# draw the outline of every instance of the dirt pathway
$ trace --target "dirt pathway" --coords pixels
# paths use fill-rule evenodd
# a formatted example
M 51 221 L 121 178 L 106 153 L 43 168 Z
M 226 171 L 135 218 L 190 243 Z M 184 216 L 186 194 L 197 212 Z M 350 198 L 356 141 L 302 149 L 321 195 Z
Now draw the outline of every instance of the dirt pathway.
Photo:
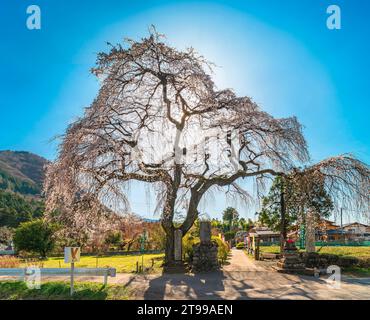
M 226 272 L 233 272 L 238 271 L 236 272 L 249 271 L 267 271 L 262 266 L 258 266 L 251 258 L 249 258 L 243 250 L 232 249 L 231 252 L 231 256 L 228 262 L 229 263 L 222 268 Z

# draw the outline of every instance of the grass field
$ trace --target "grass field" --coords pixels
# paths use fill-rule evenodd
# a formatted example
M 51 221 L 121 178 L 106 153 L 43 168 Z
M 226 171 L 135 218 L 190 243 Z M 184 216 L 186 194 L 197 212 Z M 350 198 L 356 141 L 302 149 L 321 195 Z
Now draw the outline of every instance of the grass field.
M 69 283 L 61 282 L 49 282 L 42 284 L 40 289 L 28 289 L 25 282 L 13 281 L 8 281 L 4 282 L 0 282 L 0 300 L 125 300 L 129 299 L 129 292 L 123 285 L 114 285 L 102 286 L 101 284 L 85 282 L 75 282 L 75 293 L 71 298 L 70 293 L 70 288 Z
M 111 267 L 116 268 L 116 271 L 120 273 L 130 273 L 136 271 L 136 264 L 138 261 L 140 266 L 142 262 L 142 255 L 118 255 L 116 256 L 101 256 L 97 257 L 93 256 L 81 256 L 80 262 L 75 263 L 76 268 L 88 267 L 93 268 L 100 267 Z M 154 264 L 153 268 L 150 272 L 160 272 L 162 269 L 161 265 L 162 265 L 164 254 L 144 254 L 144 268 L 148 268 L 152 266 L 152 259 L 154 259 Z M 70 264 L 64 264 L 64 257 L 52 257 L 47 260 L 36 263 L 41 267 L 48 268 L 66 268 L 70 267 Z
M 345 257 L 354 257 L 362 259 L 369 259 L 370 257 L 370 247 L 356 247 L 338 246 L 332 247 L 321 247 L 323 248 L 316 247 L 316 249 L 319 253 L 320 254 L 333 254 Z M 280 253 L 280 247 L 278 246 L 260 246 L 260 252 Z
M 370 247 L 350 247 L 340 246 L 338 247 L 322 247 L 319 253 L 331 254 L 335 254 L 341 256 L 350 256 L 359 258 L 370 259 Z

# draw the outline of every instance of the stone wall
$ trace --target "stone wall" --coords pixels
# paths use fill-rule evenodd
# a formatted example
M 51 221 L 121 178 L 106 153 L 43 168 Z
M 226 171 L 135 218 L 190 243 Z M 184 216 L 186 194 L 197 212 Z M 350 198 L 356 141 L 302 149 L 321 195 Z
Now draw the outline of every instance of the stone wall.
M 365 260 L 361 260 L 355 257 L 341 257 L 337 255 L 331 254 L 327 254 L 309 253 L 305 252 L 300 254 L 302 260 L 308 268 L 326 268 L 331 265 L 336 265 L 340 267 L 349 267 L 353 266 L 366 267 L 370 267 L 370 259 Z

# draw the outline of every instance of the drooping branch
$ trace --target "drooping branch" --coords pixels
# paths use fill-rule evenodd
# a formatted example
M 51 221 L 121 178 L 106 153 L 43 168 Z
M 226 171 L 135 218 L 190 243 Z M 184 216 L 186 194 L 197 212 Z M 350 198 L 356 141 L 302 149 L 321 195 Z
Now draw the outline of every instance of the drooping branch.
M 345 207 L 356 210 L 360 213 L 361 212 L 368 216 L 370 215 L 370 169 L 368 165 L 350 155 L 346 154 L 326 159 L 306 169 L 307 174 L 312 181 L 317 180 L 323 181 L 327 190 L 337 207 Z

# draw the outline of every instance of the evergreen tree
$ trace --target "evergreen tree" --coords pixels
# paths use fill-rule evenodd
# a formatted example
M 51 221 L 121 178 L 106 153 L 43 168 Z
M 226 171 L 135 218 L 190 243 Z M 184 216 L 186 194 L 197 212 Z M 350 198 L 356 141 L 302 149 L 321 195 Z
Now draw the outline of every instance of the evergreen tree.
M 239 218 L 239 214 L 235 208 L 229 207 L 223 211 L 223 222 L 227 224 L 228 228 L 228 231 L 231 231 L 234 225 L 237 224 Z
M 325 189 L 323 184 L 317 183 L 310 184 L 310 190 L 305 189 L 291 177 L 276 177 L 267 196 L 262 199 L 262 209 L 259 215 L 259 221 L 274 230 L 279 231 L 281 226 L 281 215 L 280 196 L 283 189 L 284 193 L 284 197 L 286 208 L 286 222 L 288 227 L 296 223 L 297 223 L 299 217 L 301 217 L 303 221 L 306 213 L 309 208 L 313 209 L 320 217 L 328 217 L 333 209 L 333 203 L 331 198 Z

